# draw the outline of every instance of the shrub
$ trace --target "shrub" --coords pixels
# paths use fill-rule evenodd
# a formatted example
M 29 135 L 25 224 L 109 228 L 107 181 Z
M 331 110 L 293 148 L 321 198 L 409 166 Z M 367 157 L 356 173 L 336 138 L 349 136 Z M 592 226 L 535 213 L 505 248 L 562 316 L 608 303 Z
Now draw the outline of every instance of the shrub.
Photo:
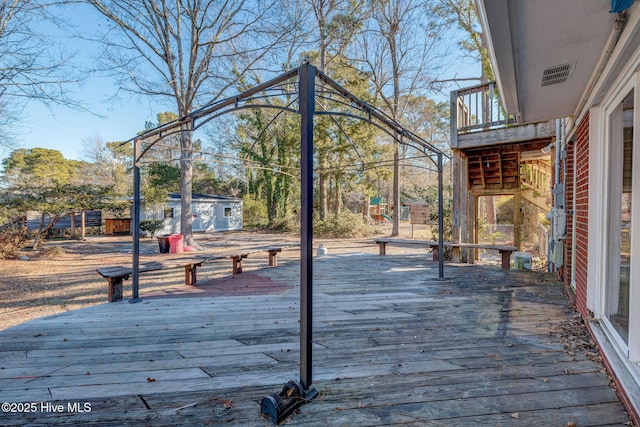
M 48 258 L 50 259 L 60 257 L 66 253 L 66 251 L 61 247 L 54 246 L 52 247 L 45 248 L 38 254 L 43 258 Z
M 14 220 L 0 227 L 0 259 L 17 259 L 28 238 L 28 230 L 21 220 Z
M 318 220 L 314 221 L 314 235 L 318 237 L 331 238 L 351 238 L 368 236 L 376 233 L 364 220 L 361 214 L 357 214 L 345 211 L 338 214 L 334 214 L 329 216 L 323 220 Z
M 275 218 L 274 218 L 270 227 L 268 228 L 272 231 L 285 233 L 300 230 L 300 220 L 299 216 L 293 213 L 289 213 L 284 216 Z
M 257 200 L 247 194 L 243 198 L 243 223 L 245 227 L 265 227 L 268 223 L 267 207 L 265 202 L 261 200 Z
M 150 235 L 150 237 L 153 237 L 155 233 L 156 232 L 164 227 L 164 220 L 141 220 L 140 223 L 140 229 Z

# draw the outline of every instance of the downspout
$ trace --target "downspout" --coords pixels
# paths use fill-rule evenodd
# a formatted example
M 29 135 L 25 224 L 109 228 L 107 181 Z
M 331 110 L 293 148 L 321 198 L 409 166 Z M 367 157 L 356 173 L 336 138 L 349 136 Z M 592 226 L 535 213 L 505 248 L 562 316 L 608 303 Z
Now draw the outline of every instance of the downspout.
M 555 162 L 554 185 L 554 204 L 553 208 L 554 212 L 554 225 L 553 227 L 554 233 L 553 237 L 554 243 L 558 241 L 560 236 L 559 235 L 558 219 L 559 215 L 558 209 L 557 190 L 560 183 L 560 157 L 562 141 L 561 128 L 561 119 L 556 119 L 556 128 L 555 133 L 556 137 L 555 144 Z
M 553 204 L 551 212 L 549 216 L 551 220 L 551 225 L 550 240 L 548 246 L 547 272 L 557 271 L 557 266 L 555 265 L 557 245 L 560 237 L 559 222 L 559 217 L 560 215 L 558 199 L 559 194 L 558 190 L 560 182 L 560 166 L 562 143 L 563 139 L 561 119 L 555 119 L 555 151 L 554 174 L 553 197 Z

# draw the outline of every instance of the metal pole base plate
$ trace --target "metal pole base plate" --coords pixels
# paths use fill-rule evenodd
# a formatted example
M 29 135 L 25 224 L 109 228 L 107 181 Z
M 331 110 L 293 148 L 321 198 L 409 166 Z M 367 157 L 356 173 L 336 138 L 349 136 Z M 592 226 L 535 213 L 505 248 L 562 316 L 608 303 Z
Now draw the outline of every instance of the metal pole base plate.
M 268 396 L 263 399 L 260 404 L 261 414 L 265 416 L 275 424 L 279 424 L 292 414 L 299 407 L 317 397 L 318 393 L 313 387 L 305 391 L 299 381 L 289 380 L 283 387 L 282 391 Z

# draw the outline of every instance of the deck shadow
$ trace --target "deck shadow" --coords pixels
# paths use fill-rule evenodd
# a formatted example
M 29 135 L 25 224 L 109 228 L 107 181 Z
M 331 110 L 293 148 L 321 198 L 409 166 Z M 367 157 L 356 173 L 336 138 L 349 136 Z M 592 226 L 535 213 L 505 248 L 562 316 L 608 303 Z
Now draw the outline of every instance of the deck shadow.
M 293 289 L 293 286 L 283 282 L 274 281 L 271 278 L 252 273 L 242 273 L 244 274 L 223 277 L 215 279 L 201 280 L 194 286 L 180 285 L 161 290 L 145 293 L 144 298 L 191 298 L 214 297 L 259 295 L 278 294 Z

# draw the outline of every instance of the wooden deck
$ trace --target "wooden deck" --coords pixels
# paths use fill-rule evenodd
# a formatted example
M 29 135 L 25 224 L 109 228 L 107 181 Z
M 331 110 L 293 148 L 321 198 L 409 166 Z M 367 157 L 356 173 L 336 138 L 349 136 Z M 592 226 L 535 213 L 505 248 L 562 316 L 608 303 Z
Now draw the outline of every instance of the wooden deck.
M 320 257 L 314 264 L 314 382 L 321 395 L 285 423 L 291 426 L 564 426 L 573 421 L 578 426 L 621 425 L 629 420 L 595 357 L 584 349 L 574 318 L 560 287 L 550 275 L 475 265 L 446 265 L 444 281 L 437 281 L 437 265 L 423 255 L 407 254 L 382 257 L 372 253 Z M 0 402 L 36 402 L 35 413 L 0 413 L 0 425 L 197 425 L 263 426 L 272 424 L 259 415 L 259 401 L 268 394 L 279 392 L 285 381 L 299 378 L 298 325 L 298 263 L 290 262 L 237 279 L 237 292 L 210 292 L 217 287 L 232 290 L 235 278 L 197 282 L 202 292 L 173 290 L 151 297 L 141 289 L 142 303 L 109 303 L 37 320 L 0 332 Z M 75 401 L 91 411 L 69 411 Z M 261 282 L 268 291 L 259 292 Z M 62 414 L 49 411 L 62 408 Z

